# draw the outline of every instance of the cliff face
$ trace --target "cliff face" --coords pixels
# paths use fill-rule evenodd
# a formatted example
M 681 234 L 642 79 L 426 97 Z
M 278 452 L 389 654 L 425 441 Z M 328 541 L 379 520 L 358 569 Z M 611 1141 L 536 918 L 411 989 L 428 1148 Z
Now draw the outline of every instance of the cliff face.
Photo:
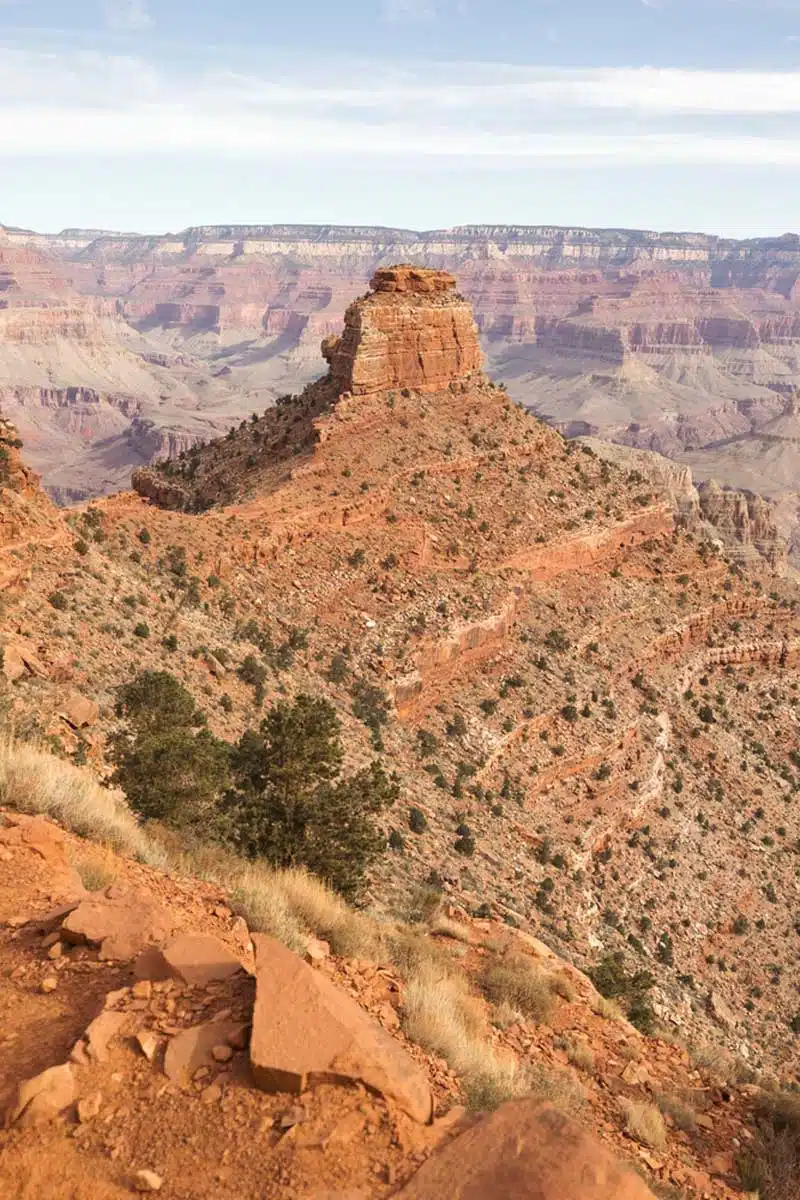
M 787 547 L 776 526 L 772 505 L 760 496 L 750 493 L 722 487 L 714 480 L 699 484 L 698 490 L 700 509 L 704 518 L 714 526 L 726 543 L 740 546 L 746 551 L 755 551 L 776 568 L 785 566 Z
M 422 391 L 437 391 L 481 369 L 482 357 L 470 306 L 455 294 L 455 279 L 447 273 L 404 266 L 380 269 L 371 280 L 372 292 L 346 309 L 344 335 L 324 341 L 323 352 L 331 367 L 331 378 L 338 391 L 362 394 L 397 387 L 410 387 Z

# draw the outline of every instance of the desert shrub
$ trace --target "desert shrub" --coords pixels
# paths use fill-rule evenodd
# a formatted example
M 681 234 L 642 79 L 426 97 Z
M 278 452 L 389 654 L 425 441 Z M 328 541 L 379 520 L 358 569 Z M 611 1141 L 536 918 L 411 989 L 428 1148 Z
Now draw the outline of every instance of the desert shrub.
M 620 1002 L 628 1018 L 642 1033 L 650 1034 L 655 1026 L 655 1016 L 647 994 L 654 984 L 654 977 L 648 971 L 637 971 L 630 973 L 626 970 L 623 955 L 618 951 L 604 956 L 596 967 L 589 970 L 588 974 L 597 989 L 603 997 Z
M 469 994 L 464 976 L 456 976 L 434 960 L 421 961 L 408 980 L 404 995 L 403 1022 L 406 1033 L 425 1048 L 443 1057 L 462 1078 L 465 1094 L 470 1106 L 477 1109 L 494 1108 L 507 1099 L 527 1090 L 524 1077 L 515 1061 L 501 1056 L 483 1036 L 483 1019 L 480 1007 L 475 997 Z
M 625 1120 L 625 1128 L 629 1135 L 641 1143 L 654 1149 L 663 1150 L 666 1145 L 667 1132 L 665 1123 L 661 1112 L 653 1105 L 646 1104 L 623 1098 L 621 1105 Z
M 59 590 L 55 590 L 49 594 L 48 599 L 51 606 L 58 611 L 65 611 L 68 607 L 68 602 L 64 593 Z
M 568 1059 L 570 1064 L 587 1073 L 593 1071 L 595 1066 L 595 1058 L 590 1046 L 587 1043 L 573 1040 L 568 1043 L 567 1050 Z
M 741 1181 L 745 1187 L 758 1193 L 762 1200 L 800 1200 L 800 1092 L 765 1091 L 757 1103 L 757 1137 L 740 1158 L 738 1164 Z
M 352 709 L 354 716 L 361 721 L 373 732 L 373 744 L 379 744 L 381 727 L 387 723 L 389 715 L 387 696 L 380 688 L 363 680 L 357 680 L 351 689 Z
M 147 671 L 118 689 L 116 711 L 124 727 L 109 740 L 110 756 L 116 767 L 111 781 L 124 790 L 131 806 L 146 819 L 155 819 L 174 826 L 204 825 L 209 835 L 219 827 L 218 800 L 229 779 L 229 747 L 205 729 L 196 730 L 205 720 L 188 691 L 171 673 Z
M 231 760 L 235 786 L 227 793 L 225 803 L 236 847 L 249 858 L 264 858 L 275 867 L 306 867 L 344 895 L 353 897 L 360 889 L 368 866 L 385 847 L 385 838 L 375 823 L 375 817 L 397 798 L 399 787 L 378 761 L 348 777 L 340 778 L 343 753 L 340 735 L 341 725 L 330 702 L 301 693 L 292 705 L 282 701 L 271 709 L 257 731 L 246 731 L 234 749 Z
M 696 1114 L 691 1105 L 678 1096 L 672 1093 L 656 1093 L 655 1098 L 656 1103 L 663 1114 L 670 1116 L 677 1128 L 686 1133 L 694 1132 L 697 1126 Z
M 426 830 L 428 822 L 422 810 L 416 807 L 412 807 L 409 811 L 409 827 L 413 833 L 420 834 Z
M 548 976 L 537 968 L 530 958 L 523 954 L 509 954 L 490 956 L 480 976 L 480 986 L 486 998 L 496 1005 L 505 1001 L 525 1016 L 541 1023 L 546 1022 L 552 1013 L 553 999 Z
M 147 639 L 150 635 L 150 630 L 148 624 L 145 622 L 138 622 L 133 629 L 133 635 L 141 639 Z

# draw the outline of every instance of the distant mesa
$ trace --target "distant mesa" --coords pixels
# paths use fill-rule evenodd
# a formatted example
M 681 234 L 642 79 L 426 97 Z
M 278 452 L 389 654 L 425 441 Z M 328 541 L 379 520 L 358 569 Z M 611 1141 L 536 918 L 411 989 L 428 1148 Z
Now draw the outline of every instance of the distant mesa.
M 471 306 L 455 292 L 456 278 L 447 272 L 403 264 L 379 269 L 371 279 L 371 293 L 351 304 L 345 314 L 345 330 L 340 338 L 328 337 L 322 342 L 322 352 L 331 367 L 331 378 L 339 393 L 367 394 L 402 386 L 424 392 L 437 392 L 482 370 L 482 356 Z

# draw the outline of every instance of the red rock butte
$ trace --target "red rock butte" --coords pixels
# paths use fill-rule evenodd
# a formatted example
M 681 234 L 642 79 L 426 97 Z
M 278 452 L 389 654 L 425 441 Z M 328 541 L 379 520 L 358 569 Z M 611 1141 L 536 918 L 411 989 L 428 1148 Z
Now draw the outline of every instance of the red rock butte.
M 329 337 L 322 343 L 322 351 L 331 368 L 331 377 L 340 392 L 363 395 L 403 386 L 425 392 L 437 392 L 482 370 L 482 355 L 470 305 L 455 292 L 455 278 L 447 272 L 403 265 L 378 269 L 371 282 L 372 291 L 349 306 L 346 312 L 344 332 L 340 338 Z

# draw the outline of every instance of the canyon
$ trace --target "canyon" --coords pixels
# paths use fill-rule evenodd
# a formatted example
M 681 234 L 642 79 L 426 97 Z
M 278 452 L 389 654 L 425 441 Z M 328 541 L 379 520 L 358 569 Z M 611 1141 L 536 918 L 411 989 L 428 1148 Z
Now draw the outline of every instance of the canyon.
M 773 504 L 772 517 L 793 561 L 800 557 L 800 424 L 796 396 L 800 381 L 800 240 L 796 235 L 739 241 L 700 234 L 481 225 L 421 233 L 377 227 L 204 226 L 165 236 L 137 236 L 71 229 L 54 236 L 0 227 L 0 288 L 4 346 L 0 361 L 0 405 L 17 426 L 51 494 L 64 503 L 124 487 L 133 469 L 206 440 L 320 374 L 319 342 L 337 336 L 352 296 L 362 292 L 377 268 L 400 261 L 455 273 L 475 316 L 489 376 L 506 381 L 513 396 L 568 436 L 592 436 L 665 455 L 691 467 L 696 480 L 767 498 Z
M 25 1035 L 0 1044 L 21 1091 L 0 1144 L 22 1197 L 29 1169 L 91 1171 L 105 1197 L 142 1171 L 177 1180 L 198 1200 L 215 1195 L 220 1169 L 232 1196 L 314 1196 L 330 1182 L 364 1197 L 429 1195 L 461 1149 L 471 1179 L 503 1170 L 483 1147 L 493 1136 L 548 1165 L 549 1196 L 593 1197 L 559 1172 L 563 1139 L 544 1151 L 525 1101 L 500 1102 L 520 1088 L 578 1112 L 605 1146 L 586 1145 L 562 1115 L 550 1119 L 611 1182 L 597 1197 L 629 1194 L 732 1200 L 746 1191 L 745 1149 L 759 1139 L 757 1078 L 789 1090 L 798 1080 L 797 912 L 800 615 L 797 587 L 767 501 L 710 484 L 695 487 L 689 468 L 646 449 L 563 435 L 483 371 L 480 327 L 451 272 L 401 263 L 378 265 L 361 297 L 348 296 L 337 329 L 321 328 L 312 382 L 241 418 L 223 434 L 135 468 L 130 489 L 61 509 L 42 491 L 11 423 L 0 428 L 0 700 L 22 746 L 0 765 L 0 799 L 66 822 L 69 832 L 11 810 L 0 822 L 1 1004 Z M 122 795 L 101 788 L 120 728 L 119 689 L 142 671 L 167 671 L 190 693 L 209 732 L 231 744 L 287 697 L 323 696 L 337 715 L 348 772 L 383 760 L 398 777 L 398 793 L 381 817 L 382 844 L 357 913 L 332 896 L 301 905 L 282 894 L 253 903 L 252 872 L 269 868 L 137 817 Z M 422 977 L 435 997 L 455 986 L 501 1077 L 475 1094 L 475 1067 L 444 1043 L 435 1020 L 413 1044 L 409 1014 Z M 214 962 L 241 961 L 245 973 L 204 988 L 162 977 L 174 929 L 223 939 Z M 85 855 L 86 811 L 69 805 L 97 787 L 114 819 L 101 855 L 116 881 L 92 897 L 77 891 L 70 864 Z M 485 969 L 519 957 L 552 980 L 553 999 L 535 1017 L 486 997 Z M 53 1064 L 75 1084 L 58 1110 L 100 1099 L 78 1123 L 40 1135 L 21 1120 Z M 332 1063 L 330 1046 L 302 1025 L 321 997 L 358 1034 Z M 597 989 L 605 973 L 645 988 L 647 1004 L 616 1009 Z M 298 944 L 274 956 L 289 983 L 259 972 L 267 932 Z M 486 1124 L 442 1124 L 459 1100 L 499 1110 Z M 241 1032 L 235 1046 L 211 1044 L 230 1016 L 252 1027 L 249 1077 Z M 159 947 L 158 972 L 138 981 L 131 960 L 145 938 Z M 663 1112 L 655 1141 L 633 1132 L 632 1105 Z M 91 1000 L 114 1034 L 94 1061 Z M 397 1072 L 413 1083 L 415 1132 L 398 1097 Z M 621 1180 L 607 1150 L 632 1163 L 648 1182 Z M 66 285 L 46 314 L 83 308 Z M 53 1039 L 36 1038 L 47 1004 L 58 1019 Z M 58 887 L 41 885 L 37 858 L 60 871 Z M 332 1128 L 356 1123 L 341 1155 Z M 133 1031 L 167 1050 L 152 1061 Z M 177 1076 L 182 1046 L 195 1076 Z M 312 1007 L 284 1001 L 297 985 Z M 366 1011 L 355 1016 L 335 987 Z

